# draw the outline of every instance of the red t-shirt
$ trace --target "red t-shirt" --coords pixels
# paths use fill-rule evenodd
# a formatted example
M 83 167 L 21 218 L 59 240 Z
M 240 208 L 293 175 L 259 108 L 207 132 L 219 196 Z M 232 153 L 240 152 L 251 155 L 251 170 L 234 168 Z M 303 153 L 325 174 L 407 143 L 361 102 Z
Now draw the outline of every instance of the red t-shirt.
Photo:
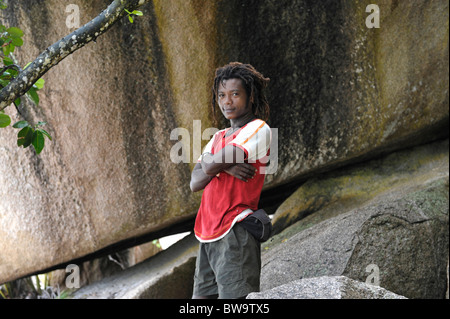
M 260 167 L 267 164 L 271 138 L 271 133 L 270 128 L 263 120 L 255 119 L 244 126 L 230 136 L 225 136 L 229 128 L 217 132 L 206 146 L 203 153 L 208 153 L 214 154 L 227 145 L 233 145 L 242 149 L 245 153 L 245 162 L 250 164 L 257 168 L 257 172 L 255 177 L 245 182 L 224 172 L 221 172 L 211 180 L 204 190 L 199 210 L 196 219 L 194 230 L 197 239 L 202 242 L 212 242 L 220 239 L 228 233 L 235 223 L 240 221 L 257 209 L 260 196 L 264 181 L 265 175 L 260 172 Z

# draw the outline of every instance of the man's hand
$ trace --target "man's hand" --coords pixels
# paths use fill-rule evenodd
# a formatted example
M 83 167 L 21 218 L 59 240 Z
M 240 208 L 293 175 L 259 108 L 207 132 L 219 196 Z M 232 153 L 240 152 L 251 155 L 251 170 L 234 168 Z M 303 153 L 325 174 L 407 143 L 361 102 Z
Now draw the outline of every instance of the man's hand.
M 223 171 L 245 182 L 248 182 L 248 180 L 253 178 L 256 175 L 257 169 L 251 165 L 246 163 L 240 163 L 229 167 Z
M 244 164 L 245 154 L 243 150 L 235 146 L 231 145 L 227 145 L 215 154 L 207 153 L 203 154 L 202 157 L 201 165 L 204 173 L 210 176 L 215 176 L 222 171 L 227 169 L 236 164 Z

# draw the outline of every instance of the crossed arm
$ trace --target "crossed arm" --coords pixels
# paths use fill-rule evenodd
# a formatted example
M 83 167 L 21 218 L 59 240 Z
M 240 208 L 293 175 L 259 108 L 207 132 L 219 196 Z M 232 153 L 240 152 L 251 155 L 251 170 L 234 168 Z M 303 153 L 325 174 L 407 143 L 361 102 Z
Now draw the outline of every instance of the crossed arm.
M 244 162 L 245 154 L 243 150 L 233 145 L 227 145 L 220 151 L 215 154 L 207 153 L 203 154 L 201 162 L 196 164 L 191 175 L 190 187 L 193 192 L 199 191 L 205 188 L 212 179 L 214 177 L 219 173 L 223 171 L 243 181 L 247 182 L 249 179 L 254 177 L 256 173 L 256 169 L 251 165 Z

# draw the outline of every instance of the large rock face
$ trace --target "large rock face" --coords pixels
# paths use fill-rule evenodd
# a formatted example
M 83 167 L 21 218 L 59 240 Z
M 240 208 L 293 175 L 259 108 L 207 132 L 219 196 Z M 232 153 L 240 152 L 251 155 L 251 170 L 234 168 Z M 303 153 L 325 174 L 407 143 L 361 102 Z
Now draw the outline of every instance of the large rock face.
M 299 179 L 318 170 L 323 170 L 395 148 L 411 145 L 448 133 L 448 28 L 448 2 L 442 1 L 429 2 L 385 1 L 379 3 L 381 20 L 379 29 L 367 29 L 365 21 L 369 14 L 364 10 L 371 1 L 293 1 L 283 2 L 273 1 L 254 1 L 252 5 L 243 7 L 241 23 L 230 21 L 224 28 L 230 28 L 241 36 L 232 40 L 233 56 L 253 63 L 273 80 L 270 86 L 271 98 L 271 125 L 279 129 L 279 171 L 269 178 L 271 186 Z
M 260 293 L 251 293 L 246 299 L 405 299 L 405 297 L 398 295 L 380 287 L 359 282 L 348 278 L 344 276 L 338 276 L 334 277 L 322 276 L 324 277 L 307 278 L 291 282 Z
M 263 291 L 298 279 L 323 276 L 336 276 L 343 275 L 359 281 L 366 281 L 375 271 L 381 287 L 409 298 L 422 298 L 441 299 L 445 297 L 447 286 L 446 266 L 448 255 L 448 207 L 446 202 L 442 200 L 444 192 L 448 192 L 448 179 L 418 192 L 409 194 L 395 201 L 388 201 L 360 208 L 330 219 L 297 233 L 291 237 L 285 235 L 283 242 L 263 254 L 261 285 Z M 433 198 L 441 198 L 441 202 L 434 208 Z
M 266 76 L 272 78 L 269 95 L 272 108 L 270 125 L 279 130 L 278 171 L 267 178 L 265 197 L 277 192 L 277 187 L 304 179 L 312 174 L 395 149 L 433 140 L 448 134 L 448 1 L 383 1 L 380 5 L 381 15 L 380 29 L 369 29 L 365 26 L 367 1 L 238 1 L 165 1 L 155 0 L 142 8 L 144 15 L 131 24 L 125 19 L 100 38 L 66 59 L 45 75 L 46 85 L 41 94 L 40 107 L 24 104 L 22 112 L 28 121 L 48 121 L 47 129 L 55 137 L 38 157 L 32 149 L 22 150 L 15 146 L 15 131 L 11 128 L 0 131 L 0 283 L 90 254 L 116 243 L 159 231 L 195 217 L 201 194 L 191 194 L 188 185 L 192 164 L 175 164 L 170 161 L 170 132 L 177 127 L 187 128 L 192 138 L 181 141 L 191 149 L 187 156 L 191 163 L 202 134 L 193 134 L 193 120 L 201 120 L 201 131 L 215 125 L 210 110 L 209 88 L 215 67 L 234 60 L 251 63 Z M 42 2 L 26 0 L 12 3 L 4 13 L 7 23 L 21 27 L 25 32 L 25 46 L 16 52 L 16 57 L 23 66 L 48 46 L 70 32 L 66 25 L 66 4 L 53 0 Z M 70 2 L 79 6 L 81 23 L 86 23 L 108 5 L 108 0 L 89 2 L 75 0 Z M 13 107 L 9 107 L 7 113 L 20 120 Z
M 122 272 L 80 289 L 72 294 L 70 298 L 79 299 L 188 299 L 192 297 L 192 292 L 195 266 L 195 262 L 198 250 L 198 242 L 194 235 L 192 234 L 181 240 L 166 250 Z
M 261 293 L 251 293 L 247 298 L 401 298 L 386 289 L 415 298 L 441 298 L 446 292 L 448 273 L 448 140 L 395 153 L 340 172 L 338 180 L 335 172 L 324 174 L 320 180 L 314 179 L 308 184 L 327 185 L 334 185 L 338 195 L 333 200 L 333 204 L 316 209 L 309 215 L 287 228 L 263 244 Z M 131 268 L 83 288 L 73 294 L 72 298 L 191 298 L 197 242 L 192 234 L 167 250 Z M 372 176 L 375 185 L 370 188 L 376 197 L 366 195 L 367 185 L 351 196 L 345 196 L 355 191 L 352 181 L 358 181 L 362 175 Z M 398 181 L 394 181 L 388 172 L 397 171 Z M 344 180 L 349 181 L 343 185 L 335 182 Z
M 364 282 L 369 278 L 376 276 L 380 286 L 408 298 L 444 298 L 447 287 L 447 271 L 449 236 L 448 201 L 448 141 L 389 155 L 385 159 L 371 161 L 365 165 L 364 175 L 356 175 L 362 172 L 359 166 L 337 176 L 332 173 L 310 183 L 309 188 L 315 183 L 319 189 L 322 185 L 334 185 L 337 195 L 332 202 L 324 201 L 323 207 L 311 206 L 312 213 L 279 233 L 263 246 L 261 285 L 262 291 L 303 278 L 343 275 L 356 280 Z M 369 191 L 376 194 L 372 197 L 365 193 L 367 187 L 361 187 L 359 192 L 354 193 L 353 180 L 357 186 L 363 176 L 373 176 L 372 180 L 374 184 Z M 398 180 L 394 181 L 390 176 L 381 173 L 398 169 Z M 408 178 L 400 177 L 408 174 Z M 292 196 L 300 194 L 296 192 Z
M 83 256 L 120 241 L 160 229 L 193 216 L 198 208 L 199 195 L 190 193 L 188 182 L 190 173 L 188 165 L 175 165 L 170 160 L 170 150 L 174 142 L 169 139 L 171 130 L 179 126 L 188 126 L 177 123 L 173 110 L 177 108 L 173 101 L 153 9 L 147 6 L 146 18 L 132 25 L 125 20 L 101 38 L 69 57 L 45 75 L 46 85 L 38 108 L 28 104 L 23 112 L 29 121 L 48 121 L 47 129 L 54 138 L 39 157 L 31 150 L 18 149 L 15 142 L 17 131 L 11 128 L 2 130 L 0 141 L 1 148 L 0 189 L 0 283 Z M 66 25 L 66 5 L 59 1 L 49 1 L 37 4 L 34 0 L 11 4 L 6 12 L 11 18 L 10 23 L 21 27 L 26 35 L 24 39 L 26 44 L 16 56 L 22 65 L 31 60 L 49 45 L 71 31 Z M 72 2 L 79 5 L 81 23 L 86 23 L 104 9 L 109 1 L 81 2 Z M 208 102 L 196 97 L 190 101 L 195 105 L 204 105 Z M 15 108 L 9 107 L 8 112 L 15 116 Z
M 396 152 L 384 157 L 335 171 L 315 176 L 303 184 L 278 207 L 273 218 L 274 233 L 278 233 L 294 223 L 307 217 L 318 221 L 325 216 L 329 218 L 342 212 L 358 208 L 383 196 L 389 195 L 394 190 L 406 190 L 421 185 L 426 181 L 447 176 L 449 170 L 448 139 L 403 151 Z

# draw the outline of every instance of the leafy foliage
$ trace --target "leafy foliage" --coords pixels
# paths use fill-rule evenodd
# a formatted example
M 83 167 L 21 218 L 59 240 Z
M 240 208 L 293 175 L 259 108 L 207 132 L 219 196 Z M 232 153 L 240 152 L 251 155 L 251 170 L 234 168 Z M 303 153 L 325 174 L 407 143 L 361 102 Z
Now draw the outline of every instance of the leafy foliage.
M 7 27 L 0 23 L 0 59 L 4 65 L 0 69 L 0 90 L 7 86 L 13 79 L 19 75 L 22 70 L 19 66 L 15 65 L 12 55 L 16 47 L 23 46 L 23 31 L 16 27 Z M 32 144 L 38 154 L 42 151 L 45 143 L 45 136 L 51 140 L 50 134 L 41 128 L 43 122 L 39 122 L 36 126 L 24 121 L 19 121 L 12 126 L 20 129 L 17 142 L 19 147 L 23 145 L 24 149 Z M 43 88 L 45 81 L 40 79 L 25 93 L 34 104 L 39 105 L 39 96 L 37 91 Z M 0 128 L 8 127 L 11 123 L 11 118 L 3 112 L 3 107 L 0 111 Z M 132 10 L 123 9 L 127 14 L 129 20 L 132 24 L 134 22 L 133 17 L 144 15 L 140 10 Z M 6 9 L 5 0 L 0 0 L 0 10 Z M 14 101 L 14 105 L 18 107 L 22 101 L 20 97 Z M 30 64 L 29 63 L 24 69 Z
M 53 139 L 48 132 L 41 128 L 41 126 L 45 125 L 45 122 L 38 122 L 34 127 L 30 125 L 27 121 L 19 121 L 13 125 L 13 127 L 20 130 L 18 134 L 17 144 L 19 147 L 22 146 L 25 148 L 32 144 L 37 154 L 41 152 L 44 147 L 45 143 L 45 136 L 51 140 Z
M 3 128 L 9 126 L 11 122 L 11 118 L 7 115 L 2 112 L 0 112 L 0 128 Z
M 59 285 L 54 286 L 50 286 L 50 284 L 52 273 L 46 273 L 44 274 L 34 275 L 29 277 L 18 279 L 0 285 L 0 299 L 22 299 L 26 298 L 33 299 L 65 299 L 71 297 L 72 291 L 68 289 L 61 290 Z
M 6 87 L 12 79 L 18 76 L 21 70 L 19 66 L 15 65 L 11 54 L 14 52 L 15 48 L 23 45 L 23 31 L 16 27 L 7 27 L 0 23 L 0 57 L 3 64 L 0 70 L 0 89 Z M 52 139 L 49 133 L 41 128 L 46 122 L 39 122 L 35 126 L 31 125 L 26 121 L 19 121 L 12 126 L 15 128 L 21 129 L 18 134 L 17 145 L 26 148 L 32 144 L 38 155 L 45 146 L 45 137 Z M 41 78 L 35 82 L 33 86 L 25 93 L 35 105 L 39 105 L 39 96 L 37 91 L 43 88 L 45 81 Z M 11 124 L 11 117 L 0 110 L 0 128 L 5 128 Z M 3 0 L 0 0 L 0 9 L 4 9 L 7 7 Z M 14 101 L 15 107 L 19 106 L 21 102 L 21 97 Z M 30 63 L 23 68 L 26 69 Z
M 142 12 L 138 10 L 133 10 L 131 13 L 129 10 L 125 9 L 126 13 L 127 11 L 129 21 L 131 22 L 129 23 L 133 23 L 134 21 L 132 16 L 134 15 L 138 16 L 142 16 L 143 14 Z

